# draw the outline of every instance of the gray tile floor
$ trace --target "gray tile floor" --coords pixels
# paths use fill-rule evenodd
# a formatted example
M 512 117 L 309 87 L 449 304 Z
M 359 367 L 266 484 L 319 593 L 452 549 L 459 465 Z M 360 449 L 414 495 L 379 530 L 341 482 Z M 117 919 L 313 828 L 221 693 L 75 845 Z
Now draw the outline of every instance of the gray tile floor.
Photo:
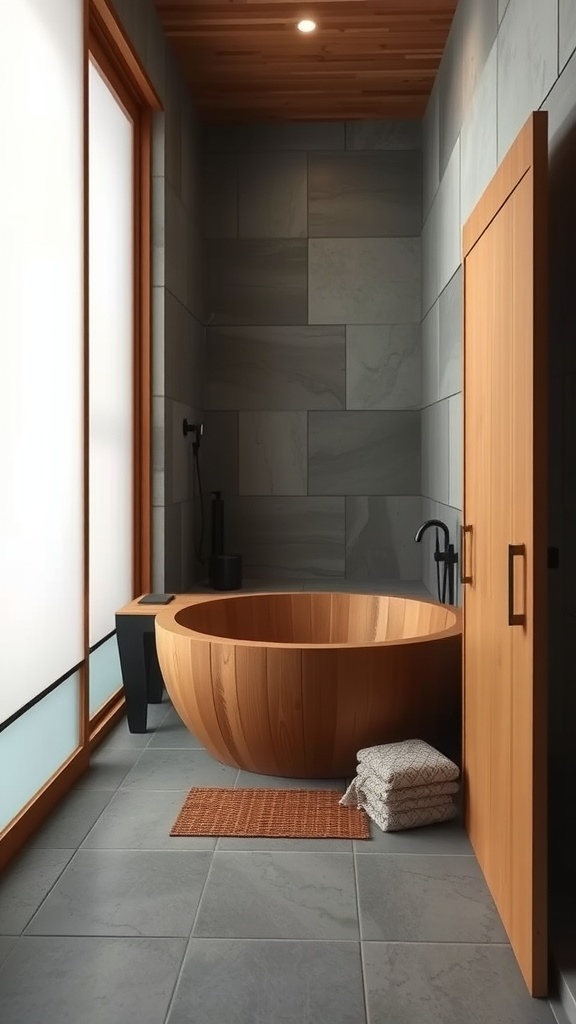
M 495 910 L 463 831 L 456 823 L 395 834 L 378 834 L 366 842 L 233 839 L 171 839 L 167 833 L 190 786 L 248 783 L 249 777 L 214 761 L 187 732 L 168 703 L 150 707 L 150 733 L 132 737 L 123 721 L 94 756 L 92 767 L 0 882 L 0 1021 L 4 1024 L 347 1024 L 552 1024 L 549 1005 L 529 999 Z M 277 780 L 252 776 L 254 785 L 278 785 Z

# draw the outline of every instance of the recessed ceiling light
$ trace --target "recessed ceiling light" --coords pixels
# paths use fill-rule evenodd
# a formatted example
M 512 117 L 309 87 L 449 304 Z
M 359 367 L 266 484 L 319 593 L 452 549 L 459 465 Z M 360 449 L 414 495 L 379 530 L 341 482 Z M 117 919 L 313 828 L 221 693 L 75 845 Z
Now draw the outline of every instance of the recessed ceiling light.
M 303 19 L 297 24 L 297 28 L 304 33 L 310 33 L 316 29 L 316 23 L 312 20 L 307 19 Z

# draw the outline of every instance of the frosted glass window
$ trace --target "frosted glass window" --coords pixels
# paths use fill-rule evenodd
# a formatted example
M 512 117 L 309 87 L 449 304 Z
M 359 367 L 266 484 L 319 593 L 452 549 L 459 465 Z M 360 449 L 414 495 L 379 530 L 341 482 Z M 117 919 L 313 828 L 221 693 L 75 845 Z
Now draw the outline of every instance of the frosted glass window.
M 133 123 L 94 65 L 89 65 L 89 228 L 90 462 L 90 555 L 90 617 L 89 642 L 91 647 L 113 630 L 115 611 L 132 598 L 133 490 L 133 240 Z
M 83 0 L 0 0 L 0 329 L 0 723 L 81 662 L 83 653 L 83 72 Z M 17 760 L 20 772 L 24 759 L 21 753 Z
M 102 644 L 90 654 L 89 663 L 90 694 L 89 705 L 90 717 L 93 717 L 106 701 L 122 688 L 122 676 L 116 634 Z
M 36 794 L 80 745 L 79 674 L 75 673 L 63 682 L 30 709 L 0 732 L 0 832 Z

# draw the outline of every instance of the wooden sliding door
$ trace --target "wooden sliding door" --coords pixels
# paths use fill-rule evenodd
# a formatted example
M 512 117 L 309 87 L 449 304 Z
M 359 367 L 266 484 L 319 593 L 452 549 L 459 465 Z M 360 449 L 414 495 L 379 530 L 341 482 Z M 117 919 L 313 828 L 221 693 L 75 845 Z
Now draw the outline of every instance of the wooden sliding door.
M 547 115 L 539 112 L 530 118 L 464 227 L 465 351 L 465 462 L 463 560 L 464 586 L 464 761 L 467 831 L 531 993 L 544 996 L 547 987 L 546 870 L 546 554 L 546 431 Z

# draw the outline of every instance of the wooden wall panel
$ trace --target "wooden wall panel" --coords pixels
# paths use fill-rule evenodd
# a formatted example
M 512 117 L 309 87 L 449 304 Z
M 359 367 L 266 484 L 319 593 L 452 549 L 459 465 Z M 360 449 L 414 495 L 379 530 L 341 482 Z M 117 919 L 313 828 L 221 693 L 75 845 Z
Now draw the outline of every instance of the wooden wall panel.
M 466 825 L 475 851 L 531 993 L 542 997 L 547 992 L 546 737 L 546 559 L 547 555 L 546 318 L 547 118 L 539 111 L 529 119 L 463 228 L 465 292 L 465 521 L 472 530 L 467 536 L 466 566 L 471 575 L 464 592 L 464 772 L 466 787 Z

